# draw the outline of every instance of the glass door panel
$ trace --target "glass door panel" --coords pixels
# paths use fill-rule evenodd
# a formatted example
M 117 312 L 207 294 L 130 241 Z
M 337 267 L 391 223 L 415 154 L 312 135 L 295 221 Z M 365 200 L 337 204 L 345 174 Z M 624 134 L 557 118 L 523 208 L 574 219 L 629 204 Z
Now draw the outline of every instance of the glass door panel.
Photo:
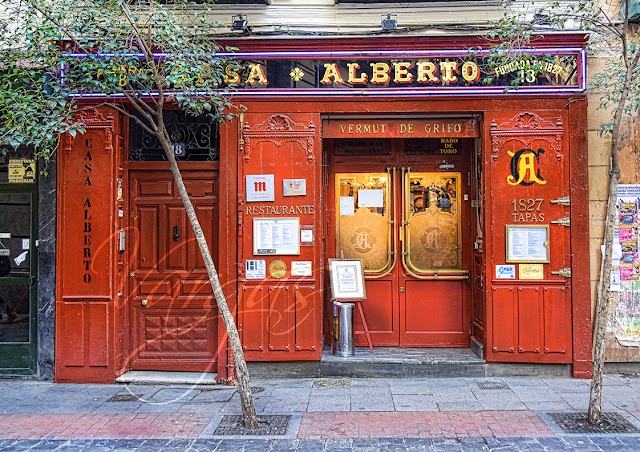
M 410 273 L 419 275 L 440 270 L 462 270 L 461 235 L 461 208 L 459 196 L 460 190 L 460 172 L 410 172 L 406 170 L 405 175 L 403 213 L 405 229 L 404 248 L 405 266 Z
M 36 338 L 36 318 L 34 280 L 36 258 L 33 255 L 34 251 L 33 230 L 35 219 L 36 190 L 34 185 L 21 184 L 17 187 L 0 184 L 0 372 L 11 374 L 32 374 L 35 370 Z
M 336 253 L 339 257 L 361 259 L 364 272 L 370 275 L 383 273 L 389 271 L 392 266 L 392 206 L 390 188 L 390 173 L 338 173 L 335 178 L 336 208 Z

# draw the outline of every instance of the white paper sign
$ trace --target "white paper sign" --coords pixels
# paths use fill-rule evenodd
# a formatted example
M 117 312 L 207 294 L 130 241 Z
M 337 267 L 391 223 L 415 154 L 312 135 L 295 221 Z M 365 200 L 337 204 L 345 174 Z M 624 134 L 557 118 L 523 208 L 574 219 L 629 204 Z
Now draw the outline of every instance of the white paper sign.
M 312 276 L 312 261 L 291 261 L 291 276 Z
M 274 201 L 275 199 L 274 174 L 266 174 L 264 175 L 246 175 L 246 201 L 251 202 Z
M 301 230 L 301 242 L 306 243 L 312 243 L 313 241 L 313 230 L 309 229 L 305 229 Z
M 22 239 L 22 249 L 24 250 L 28 250 L 30 247 L 30 239 Z
M 23 252 L 14 258 L 14 263 L 18 266 L 22 264 L 26 259 L 28 254 L 28 251 L 25 251 Z
M 496 278 L 499 279 L 515 279 L 515 265 L 496 265 Z
M 354 215 L 355 211 L 354 202 L 354 198 L 352 197 L 340 197 L 340 216 L 350 216 Z
M 266 260 L 246 260 L 245 265 L 245 274 L 247 279 L 266 279 Z
M 296 255 L 300 254 L 300 231 L 299 218 L 253 218 L 253 255 Z
M 358 190 L 358 207 L 371 207 L 373 208 L 384 207 L 384 191 L 381 189 L 373 189 L 369 190 Z

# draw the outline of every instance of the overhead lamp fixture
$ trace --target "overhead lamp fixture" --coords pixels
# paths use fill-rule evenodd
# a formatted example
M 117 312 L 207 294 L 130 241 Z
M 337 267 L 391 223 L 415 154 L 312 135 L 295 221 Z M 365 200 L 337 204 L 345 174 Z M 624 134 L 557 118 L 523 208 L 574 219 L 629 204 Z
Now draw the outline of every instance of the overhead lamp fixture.
M 249 28 L 248 25 L 248 21 L 246 15 L 239 14 L 237 15 L 233 15 L 232 17 L 232 21 L 231 30 L 234 31 L 241 31 L 245 32 Z
M 444 170 L 451 170 L 455 168 L 455 166 L 453 163 L 449 163 L 445 161 L 447 160 L 443 160 L 438 166 L 439 169 Z
M 382 30 L 386 31 L 395 30 L 398 28 L 397 23 L 397 14 L 390 13 L 385 16 L 382 16 L 381 23 Z
M 535 25 L 549 26 L 552 24 L 550 16 L 542 9 L 540 9 L 534 14 L 532 22 Z

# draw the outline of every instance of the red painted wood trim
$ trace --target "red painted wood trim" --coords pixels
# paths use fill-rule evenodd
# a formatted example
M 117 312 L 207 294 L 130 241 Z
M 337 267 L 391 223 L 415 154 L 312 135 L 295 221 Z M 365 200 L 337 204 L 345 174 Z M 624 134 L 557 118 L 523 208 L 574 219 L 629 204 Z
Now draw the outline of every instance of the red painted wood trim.
M 279 37 L 272 38 L 261 36 L 230 39 L 222 39 L 217 41 L 224 46 L 236 47 L 241 51 L 308 51 L 312 49 L 316 51 L 347 50 L 351 51 L 366 50 L 395 50 L 468 49 L 480 46 L 487 48 L 491 44 L 482 36 L 421 37 L 417 40 L 415 36 L 383 36 L 372 39 L 368 37 L 322 37 L 283 39 Z M 541 35 L 532 39 L 532 45 L 538 48 L 545 48 L 563 46 L 585 46 L 588 39 L 587 35 L 582 33 L 573 34 L 557 34 Z
M 236 238 L 238 233 L 237 214 L 237 195 L 238 191 L 236 178 L 237 170 L 237 146 L 239 134 L 238 120 L 236 117 L 233 121 L 222 123 L 220 127 L 220 167 L 225 170 L 219 172 L 219 213 L 218 217 L 219 225 L 218 270 L 229 307 L 232 312 L 237 323 L 237 273 L 236 269 L 237 253 Z M 218 322 L 218 356 L 217 381 L 230 381 L 234 378 L 233 359 L 227 338 L 227 331 L 220 316 Z
M 572 298 L 573 342 L 573 377 L 578 378 L 591 378 L 592 372 L 592 319 L 590 277 L 589 206 L 588 183 L 588 154 L 586 121 L 587 123 L 587 100 L 583 97 L 578 99 L 570 99 L 568 105 L 569 111 L 570 181 L 571 203 L 571 233 L 572 265 Z

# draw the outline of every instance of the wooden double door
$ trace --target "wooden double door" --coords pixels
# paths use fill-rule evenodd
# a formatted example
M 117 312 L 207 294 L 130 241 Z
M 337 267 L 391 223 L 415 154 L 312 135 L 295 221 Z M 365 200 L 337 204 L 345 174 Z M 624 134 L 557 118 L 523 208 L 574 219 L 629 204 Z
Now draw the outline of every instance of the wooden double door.
M 129 369 L 149 370 L 215 371 L 217 362 L 218 332 L 218 313 L 203 260 L 171 174 L 168 170 L 144 170 L 130 172 L 129 185 L 130 219 L 128 259 L 130 268 L 128 305 L 130 334 Z M 218 215 L 217 170 L 185 170 L 181 171 L 215 262 L 217 254 L 218 228 Z
M 327 146 L 330 163 L 329 187 L 330 213 L 327 251 L 330 257 L 361 259 L 365 275 L 366 299 L 362 304 L 373 345 L 411 347 L 468 347 L 470 338 L 469 326 L 470 296 L 469 273 L 473 251 L 474 223 L 471 212 L 472 186 L 470 164 L 473 148 L 473 139 L 457 139 L 456 154 L 443 156 L 438 153 L 442 147 L 440 140 L 390 140 L 388 145 L 371 140 L 361 140 L 358 148 L 366 148 L 369 141 L 374 153 L 386 154 L 366 157 L 345 155 L 339 139 Z M 365 339 L 359 317 L 355 315 L 356 345 L 365 345 Z

